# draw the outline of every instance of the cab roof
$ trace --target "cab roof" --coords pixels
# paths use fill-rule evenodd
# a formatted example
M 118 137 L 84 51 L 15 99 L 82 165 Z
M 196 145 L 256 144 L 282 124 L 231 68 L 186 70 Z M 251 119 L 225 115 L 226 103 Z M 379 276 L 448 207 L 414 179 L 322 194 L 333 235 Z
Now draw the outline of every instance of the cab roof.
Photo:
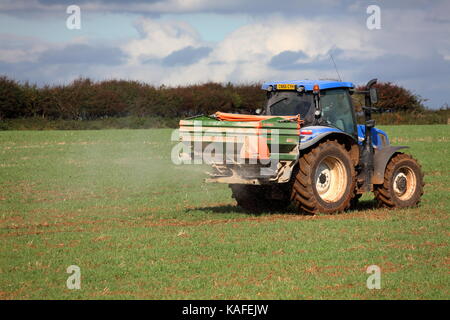
M 354 84 L 350 82 L 345 82 L 330 80 L 289 80 L 285 81 L 272 81 L 263 83 L 261 89 L 267 90 L 269 86 L 273 86 L 275 89 L 277 84 L 293 84 L 297 86 L 304 86 L 306 91 L 312 91 L 315 84 L 319 85 L 320 90 L 326 89 L 339 88 L 354 88 Z

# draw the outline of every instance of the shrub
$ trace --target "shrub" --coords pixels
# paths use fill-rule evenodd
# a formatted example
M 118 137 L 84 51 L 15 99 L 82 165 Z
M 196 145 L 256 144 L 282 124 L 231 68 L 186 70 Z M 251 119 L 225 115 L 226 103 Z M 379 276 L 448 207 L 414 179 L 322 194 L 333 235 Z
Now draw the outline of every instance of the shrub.
M 419 95 L 413 93 L 409 90 L 389 82 L 385 83 L 381 82 L 374 85 L 378 92 L 378 101 L 375 106 L 382 112 L 418 112 L 426 109 L 423 104 L 426 100 Z M 364 97 L 361 95 L 353 95 L 353 99 L 356 111 L 361 111 L 361 106 L 364 105 Z M 365 86 L 359 86 L 355 89 L 361 91 L 365 90 Z
M 156 87 L 139 81 L 109 80 L 95 82 L 87 78 L 80 78 L 67 85 L 46 86 L 39 88 L 28 83 L 21 84 L 2 75 L 0 79 L 0 122 L 0 129 L 22 128 L 33 129 L 88 129 L 108 127 L 115 128 L 125 128 L 176 127 L 179 119 L 202 114 L 208 115 L 218 111 L 250 114 L 265 104 L 265 94 L 259 83 L 238 84 L 223 84 L 212 82 L 187 86 L 169 87 L 162 86 Z M 381 112 L 390 112 L 373 116 L 382 124 L 424 123 L 447 123 L 448 115 L 448 106 L 440 111 L 427 111 L 423 105 L 424 99 L 404 88 L 388 82 L 389 83 L 378 83 L 379 99 L 377 106 Z M 364 102 L 362 95 L 352 95 L 358 112 Z M 19 119 L 15 121 L 6 121 L 9 119 Z

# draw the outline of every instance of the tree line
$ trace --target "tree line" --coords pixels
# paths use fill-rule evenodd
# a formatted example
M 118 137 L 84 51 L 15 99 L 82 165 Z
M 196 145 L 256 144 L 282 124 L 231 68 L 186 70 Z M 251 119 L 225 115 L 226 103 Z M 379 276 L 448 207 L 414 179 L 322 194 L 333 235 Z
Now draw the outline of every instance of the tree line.
M 115 117 L 125 117 L 129 116 L 140 117 L 181 118 L 203 114 L 211 114 L 219 110 L 225 112 L 253 113 L 255 109 L 263 107 L 265 102 L 266 96 L 259 83 L 243 84 L 223 84 L 211 82 L 194 85 L 173 87 L 155 86 L 138 81 L 116 80 L 94 81 L 88 78 L 79 78 L 66 85 L 48 85 L 41 87 L 26 82 L 21 83 L 5 76 L 0 76 L 0 119 L 34 118 L 38 117 L 50 120 L 62 119 L 67 120 L 94 120 Z M 388 82 L 377 84 L 379 92 L 379 101 L 377 105 L 382 112 L 415 112 L 425 110 L 423 98 L 400 86 Z M 362 103 L 361 97 L 354 95 L 355 109 L 359 110 Z
M 86 78 L 80 78 L 67 85 L 59 85 L 38 87 L 32 84 L 26 83 L 21 84 L 2 75 L 0 79 L 0 119 L 8 119 L 30 117 L 40 117 L 50 119 L 81 120 L 92 120 L 110 117 L 118 117 L 131 116 L 144 117 L 149 116 L 179 118 L 192 116 L 200 114 L 211 114 L 219 110 L 226 112 L 239 112 L 248 113 L 264 104 L 265 95 L 258 84 L 245 84 L 241 85 L 209 83 L 188 86 L 170 87 L 160 86 L 158 87 L 138 81 L 110 80 L 96 82 Z

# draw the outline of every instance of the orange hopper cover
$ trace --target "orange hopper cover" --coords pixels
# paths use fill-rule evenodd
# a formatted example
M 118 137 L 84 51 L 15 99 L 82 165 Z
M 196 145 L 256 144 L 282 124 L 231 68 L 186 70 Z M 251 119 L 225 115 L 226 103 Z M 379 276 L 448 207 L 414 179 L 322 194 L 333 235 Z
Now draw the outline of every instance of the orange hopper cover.
M 245 137 L 243 146 L 241 150 L 241 157 L 247 159 L 253 158 L 262 159 L 270 159 L 270 152 L 267 144 L 267 140 L 265 137 L 261 137 L 261 133 L 258 131 L 257 136 L 253 136 Z M 300 115 L 294 116 L 269 116 L 249 115 L 226 113 L 220 112 L 216 112 L 215 115 L 216 118 L 222 121 L 259 122 L 263 120 L 274 118 L 282 118 L 288 120 L 293 120 L 297 121 L 298 127 L 299 129 L 301 124 Z M 259 123 L 258 130 L 262 127 Z
M 222 121 L 260 121 L 278 117 L 278 118 L 282 118 L 288 120 L 295 120 L 300 121 L 300 119 L 299 115 L 295 116 L 265 116 L 253 115 L 237 114 L 218 112 L 215 113 L 216 118 Z

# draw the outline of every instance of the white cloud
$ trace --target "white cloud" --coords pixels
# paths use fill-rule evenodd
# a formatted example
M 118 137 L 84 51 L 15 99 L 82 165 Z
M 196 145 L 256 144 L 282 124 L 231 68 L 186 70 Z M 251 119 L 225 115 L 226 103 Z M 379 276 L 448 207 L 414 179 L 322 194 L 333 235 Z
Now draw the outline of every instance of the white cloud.
M 49 44 L 41 41 L 37 38 L 25 37 L 18 37 L 14 35 L 10 34 L 0 34 L 0 62 L 12 63 L 27 62 L 33 62 L 37 60 L 38 56 L 48 48 Z
M 29 55 L 27 51 L 22 49 L 0 49 L 0 61 L 10 63 L 16 63 L 26 61 L 33 61 L 33 58 Z
M 162 20 L 154 18 L 140 18 L 135 25 L 141 37 L 123 42 L 119 47 L 128 55 L 125 64 L 106 66 L 94 64 L 83 70 L 69 70 L 49 65 L 34 67 L 38 78 L 40 70 L 46 70 L 42 75 L 54 81 L 67 81 L 79 75 L 92 77 L 96 79 L 121 78 L 145 81 L 153 84 L 180 85 L 210 81 L 227 82 L 253 82 L 274 79 L 324 78 L 337 77 L 328 53 L 332 51 L 340 72 L 344 79 L 360 83 L 372 77 L 378 77 L 383 81 L 395 81 L 419 92 L 429 87 L 430 81 L 440 70 L 444 71 L 450 58 L 450 21 L 446 15 L 450 7 L 450 2 L 438 2 L 427 11 L 421 10 L 421 4 L 415 7 L 409 2 L 399 5 L 381 3 L 381 30 L 370 31 L 366 27 L 365 4 L 350 1 L 346 9 L 336 8 L 336 14 L 308 14 L 305 6 L 298 2 L 297 9 L 302 13 L 253 15 L 250 23 L 235 30 L 218 43 L 206 43 L 191 25 L 180 20 Z M 169 0 L 144 3 L 139 1 L 133 2 L 128 9 L 143 12 L 233 12 L 241 8 L 243 12 L 249 11 L 249 2 L 239 5 L 237 0 L 221 1 L 192 0 L 188 1 Z M 25 45 L 14 45 L 14 39 L 0 39 L 0 63 L 34 62 L 45 49 L 70 46 L 70 43 L 47 44 L 36 41 L 24 41 Z M 188 63 L 167 65 L 167 57 L 175 52 L 178 59 L 183 59 L 182 53 L 205 47 L 204 54 Z M 99 10 L 106 7 L 103 2 L 81 2 L 82 9 Z M 288 51 L 282 69 L 270 63 L 275 56 Z M 120 2 L 112 1 L 108 8 L 113 11 L 125 6 Z M 78 39 L 77 42 L 99 47 L 89 39 Z M 321 0 L 319 5 L 337 6 L 330 0 Z M 11 7 L 15 5 L 12 0 L 6 3 Z M 261 0 L 260 6 L 270 1 Z M 288 57 L 293 57 L 292 67 Z M 32 70 L 25 75 L 33 74 Z
M 122 46 L 123 51 L 129 54 L 131 64 L 136 64 L 143 60 L 160 59 L 165 57 L 175 51 L 189 46 L 196 47 L 201 45 L 201 41 L 200 36 L 197 31 L 188 24 L 181 21 L 161 21 L 145 18 L 141 18 L 136 23 L 136 27 L 142 36 L 141 38 L 132 40 Z
M 369 57 L 375 57 L 381 53 L 375 46 L 368 44 L 354 22 L 348 21 L 329 21 L 325 19 L 313 19 L 307 20 L 298 18 L 287 20 L 278 16 L 274 16 L 269 19 L 241 27 L 236 30 L 215 46 L 209 56 L 196 64 L 172 70 L 168 69 L 163 76 L 156 79 L 154 75 L 149 75 L 149 80 L 169 84 L 182 84 L 188 82 L 201 82 L 209 80 L 222 82 L 231 81 L 245 82 L 258 81 L 275 77 L 282 78 L 297 77 L 303 77 L 305 73 L 299 75 L 298 70 L 286 71 L 275 70 L 267 65 L 272 57 L 284 51 L 302 51 L 312 60 L 325 55 L 332 49 L 344 50 L 346 59 L 354 55 Z M 327 76 L 330 72 L 324 71 L 321 76 Z M 334 68 L 330 61 L 330 69 Z
M 210 81 L 225 82 L 254 82 L 274 79 L 278 80 L 306 78 L 338 78 L 328 52 L 336 52 L 335 58 L 341 75 L 347 80 L 361 84 L 373 77 L 378 77 L 382 81 L 394 81 L 426 96 L 423 89 L 430 87 L 424 85 L 428 80 L 423 63 L 439 70 L 440 63 L 438 52 L 443 52 L 441 60 L 448 59 L 449 42 L 449 31 L 426 17 L 417 18 L 418 12 L 414 10 L 406 11 L 393 9 L 383 15 L 382 29 L 378 31 L 371 31 L 366 28 L 364 15 L 359 20 L 342 17 L 331 19 L 324 17 L 287 19 L 277 15 L 255 20 L 251 24 L 240 27 L 214 46 L 208 56 L 193 64 L 185 66 L 163 67 L 157 62 L 137 68 L 127 69 L 127 76 L 155 84 L 180 85 Z M 170 44 L 164 50 L 152 49 L 150 43 L 157 41 L 156 31 L 147 32 L 145 38 L 137 41 L 143 41 L 148 45 L 146 53 L 158 50 L 158 57 L 187 45 L 198 46 L 204 45 L 199 37 L 192 31 L 190 26 L 183 24 L 176 27 L 177 33 L 164 32 L 164 41 Z M 301 52 L 307 55 L 301 62 L 310 62 L 305 68 L 295 68 L 296 61 L 292 61 L 293 68 L 278 69 L 271 67 L 269 63 L 273 57 L 285 51 Z M 172 29 L 161 22 L 151 21 L 151 29 Z M 442 95 L 436 103 L 437 107 L 443 100 Z M 415 19 L 416 24 L 410 25 L 409 21 Z M 421 64 L 417 71 L 410 68 L 419 67 L 417 63 Z M 404 63 L 398 65 L 404 56 Z M 439 39 L 430 36 L 437 35 Z

